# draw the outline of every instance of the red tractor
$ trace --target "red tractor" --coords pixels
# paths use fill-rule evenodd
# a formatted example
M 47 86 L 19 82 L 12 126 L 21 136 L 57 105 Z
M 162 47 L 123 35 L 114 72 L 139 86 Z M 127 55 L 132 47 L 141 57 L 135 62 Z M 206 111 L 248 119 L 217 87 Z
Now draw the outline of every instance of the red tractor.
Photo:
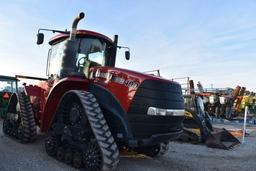
M 152 156 L 159 154 L 162 145 L 167 145 L 170 140 L 177 139 L 182 132 L 182 122 L 184 118 L 184 106 L 181 87 L 178 83 L 141 73 L 118 68 L 115 68 L 116 50 L 122 46 L 118 46 L 118 35 L 114 36 L 114 40 L 96 32 L 85 30 L 77 30 L 77 24 L 84 17 L 84 13 L 80 13 L 79 16 L 74 19 L 71 32 L 64 31 L 41 29 L 60 33 L 49 41 L 51 47 L 48 54 L 47 67 L 47 73 L 48 79 L 35 86 L 24 86 L 23 90 L 12 95 L 8 108 L 7 116 L 3 124 L 3 130 L 6 135 L 13 137 L 24 143 L 32 141 L 35 137 L 37 133 L 37 125 L 40 129 L 40 131 L 47 134 L 45 141 L 45 148 L 48 155 L 52 156 L 77 168 L 85 167 L 89 170 L 115 170 L 119 161 L 119 150 L 124 148 L 129 149 Z M 42 45 L 44 37 L 42 33 L 38 32 L 38 38 L 37 43 Z M 129 59 L 129 51 L 126 51 L 126 58 Z

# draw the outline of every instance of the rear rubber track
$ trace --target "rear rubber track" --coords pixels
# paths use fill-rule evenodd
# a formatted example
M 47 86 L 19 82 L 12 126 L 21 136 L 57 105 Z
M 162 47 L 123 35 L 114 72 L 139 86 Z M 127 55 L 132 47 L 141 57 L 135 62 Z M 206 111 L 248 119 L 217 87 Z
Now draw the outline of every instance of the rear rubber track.
M 28 96 L 26 96 L 25 92 L 19 92 L 18 94 L 18 98 L 20 109 L 20 121 L 18 131 L 18 138 L 21 142 L 26 143 L 31 141 L 34 140 L 34 139 L 36 135 L 36 125 L 34 116 L 31 103 L 30 102 Z

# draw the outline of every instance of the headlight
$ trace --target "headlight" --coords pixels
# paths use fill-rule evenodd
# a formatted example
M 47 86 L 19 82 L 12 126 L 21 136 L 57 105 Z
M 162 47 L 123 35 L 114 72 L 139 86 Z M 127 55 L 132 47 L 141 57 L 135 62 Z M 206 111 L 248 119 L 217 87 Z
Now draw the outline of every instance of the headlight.
M 183 116 L 185 115 L 185 111 L 182 109 L 165 109 L 153 107 L 149 107 L 147 113 L 148 115 L 157 116 Z

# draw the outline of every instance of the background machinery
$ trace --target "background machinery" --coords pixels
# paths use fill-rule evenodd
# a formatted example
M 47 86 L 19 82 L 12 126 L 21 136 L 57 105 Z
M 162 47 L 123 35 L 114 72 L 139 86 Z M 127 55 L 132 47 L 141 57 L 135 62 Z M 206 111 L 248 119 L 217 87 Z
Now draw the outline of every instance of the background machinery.
M 230 119 L 236 116 L 238 116 L 241 111 L 240 107 L 245 91 L 245 87 L 242 87 L 238 86 L 234 89 L 230 89 L 230 88 L 220 90 L 218 89 L 212 91 L 210 95 L 204 96 L 205 97 L 209 99 L 209 102 L 205 104 L 206 108 L 206 111 L 211 115 L 217 117 L 221 117 L 226 119 Z
M 249 114 L 249 115 L 254 116 L 256 115 L 256 96 L 254 92 L 246 91 L 241 102 L 241 104 L 239 110 L 243 113 L 245 111 L 245 107 L 248 106 Z
M 180 140 L 184 141 L 188 141 L 194 143 L 198 143 L 205 142 L 206 139 L 213 129 L 212 130 L 212 125 L 210 119 L 207 112 L 205 112 L 203 100 L 201 96 L 197 93 L 195 93 L 194 83 L 193 80 L 189 80 L 189 83 L 188 94 L 184 95 L 185 113 L 185 118 L 183 122 L 184 128 L 183 126 L 184 131 L 182 135 L 180 136 Z
M 205 141 L 207 137 L 213 129 L 212 130 L 212 125 L 210 119 L 208 115 L 204 110 L 203 100 L 200 96 L 192 95 L 184 95 L 185 107 L 185 118 L 183 122 L 183 126 L 184 131 L 182 135 L 181 135 L 179 139 L 186 142 L 199 143 L 205 142 Z
M 45 36 L 39 32 L 43 30 L 61 33 L 54 37 L 48 42 L 51 46 L 48 54 L 47 67 L 47 80 L 42 80 L 38 86 L 24 86 L 21 91 L 12 95 L 8 107 L 7 116 L 3 123 L 3 130 L 6 135 L 13 137 L 24 143 L 32 141 L 37 135 L 37 125 L 43 133 L 47 133 L 47 137 L 45 140 L 45 148 L 47 153 L 57 159 L 78 168 L 84 167 L 91 171 L 94 170 L 115 170 L 119 161 L 119 149 L 127 148 L 133 150 L 152 156 L 156 156 L 160 151 L 163 145 L 167 146 L 170 140 L 177 139 L 182 132 L 182 122 L 184 118 L 184 105 L 181 87 L 178 83 L 142 73 L 131 71 L 125 69 L 115 68 L 116 52 L 118 48 L 123 48 L 118 45 L 118 36 L 114 35 L 114 40 L 112 40 L 102 34 L 86 30 L 77 30 L 77 24 L 84 17 L 84 13 L 80 13 L 73 21 L 71 32 L 45 29 L 39 29 L 37 44 L 42 44 Z M 126 59 L 129 59 L 129 51 L 126 52 Z
M 17 84 L 18 80 L 14 77 L 0 75 L 0 116 L 1 118 L 5 118 L 6 114 L 6 111 L 8 106 L 9 100 L 12 94 L 17 91 Z
M 190 93 L 186 95 L 184 95 L 185 109 L 185 118 L 183 122 L 184 128 L 183 126 L 184 131 L 182 135 L 178 138 L 182 141 L 196 143 L 206 143 L 207 146 L 217 148 L 228 149 L 240 143 L 233 135 L 226 130 L 224 129 L 218 130 L 213 128 L 210 117 L 206 111 L 205 110 L 204 103 L 203 99 L 204 97 L 201 92 L 196 93 L 194 90 L 194 85 L 193 80 L 189 80 L 190 89 L 189 87 Z M 201 86 L 199 85 L 199 89 L 201 89 Z
M 245 90 L 247 88 L 238 86 L 234 89 L 230 88 L 218 88 L 204 89 L 201 83 L 199 81 L 197 85 L 198 88 L 196 94 L 201 96 L 203 98 L 205 109 L 205 111 L 209 113 L 209 115 L 213 116 L 214 117 L 220 118 L 230 119 L 237 116 L 241 113 L 241 105 Z

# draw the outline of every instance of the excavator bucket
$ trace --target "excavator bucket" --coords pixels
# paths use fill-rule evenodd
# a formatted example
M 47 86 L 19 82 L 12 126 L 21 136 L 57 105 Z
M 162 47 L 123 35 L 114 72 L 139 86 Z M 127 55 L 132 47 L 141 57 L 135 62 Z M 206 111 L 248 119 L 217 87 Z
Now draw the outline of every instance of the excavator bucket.
M 206 140 L 206 144 L 208 147 L 215 148 L 225 149 L 227 150 L 232 148 L 236 145 L 240 144 L 240 141 L 230 133 L 230 132 L 223 128 L 223 129 L 216 131 L 211 132 L 208 136 Z

